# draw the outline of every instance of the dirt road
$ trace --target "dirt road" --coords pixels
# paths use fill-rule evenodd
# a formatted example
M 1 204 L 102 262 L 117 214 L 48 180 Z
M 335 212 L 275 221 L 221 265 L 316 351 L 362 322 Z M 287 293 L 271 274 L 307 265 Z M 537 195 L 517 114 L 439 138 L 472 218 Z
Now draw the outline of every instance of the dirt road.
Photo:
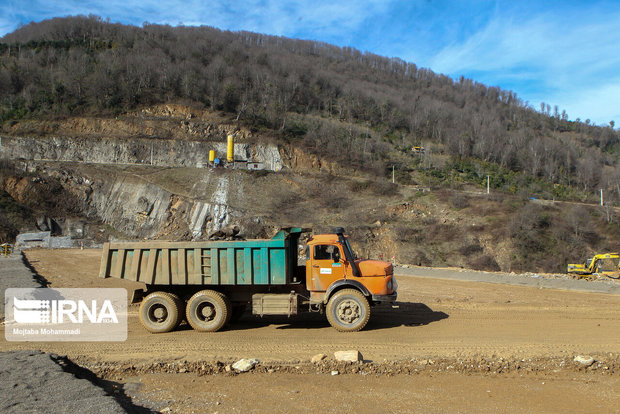
M 158 335 L 148 334 L 139 323 L 135 305 L 130 311 L 128 340 L 123 343 L 37 343 L 40 349 L 74 357 L 86 355 L 97 359 L 115 361 L 148 361 L 155 355 L 167 360 L 181 359 L 190 360 L 221 359 L 226 360 L 247 356 L 269 361 L 304 361 L 319 353 L 328 353 L 353 347 L 359 349 L 366 359 L 375 361 L 420 358 L 447 358 L 477 356 L 526 357 L 564 356 L 587 353 L 620 353 L 620 295 L 570 292 L 493 284 L 401 276 L 398 280 L 400 309 L 375 308 L 368 327 L 360 333 L 342 334 L 332 329 L 321 315 L 309 315 L 296 319 L 278 318 L 260 319 L 247 315 L 233 328 L 213 334 L 201 333 L 182 327 L 180 331 Z M 141 285 L 119 280 L 98 278 L 100 250 L 32 250 L 26 254 L 32 266 L 55 287 L 126 287 L 130 289 Z M 3 343 L 2 349 L 28 348 L 33 345 L 20 343 Z
M 266 371 L 214 381 L 211 376 L 195 376 L 190 368 L 187 374 L 169 374 L 164 370 L 151 374 L 138 370 L 140 385 L 135 388 L 136 398 L 159 398 L 159 403 L 182 411 L 195 409 L 196 395 L 207 386 L 209 393 L 201 395 L 215 405 L 217 399 L 226 404 L 209 406 L 209 411 L 232 412 L 232 408 L 250 408 L 244 396 L 253 394 L 271 399 L 277 412 L 278 398 L 300 402 L 332 387 L 342 387 L 359 396 L 334 405 L 348 411 L 375 412 L 364 392 L 383 387 L 390 390 L 379 398 L 389 401 L 409 389 L 411 407 L 428 408 L 430 404 L 439 404 L 436 412 L 509 411 L 567 411 L 612 412 L 620 407 L 620 365 L 620 306 L 620 295 L 578 292 L 409 276 L 399 276 L 399 308 L 375 308 L 365 331 L 349 334 L 338 333 L 319 315 L 310 315 L 297 319 L 278 318 L 258 319 L 246 314 L 238 325 L 217 333 L 199 333 L 186 328 L 168 334 L 150 335 L 139 324 L 136 307 L 131 307 L 128 340 L 122 343 L 22 343 L 1 341 L 0 350 L 37 349 L 65 355 L 90 367 L 103 365 L 151 366 L 156 362 L 200 363 L 219 360 L 225 363 L 244 357 L 256 357 L 265 365 L 282 363 L 290 367 L 301 363 L 300 373 L 271 374 Z M 100 250 L 33 250 L 26 253 L 30 264 L 54 287 L 134 287 L 139 285 L 119 280 L 98 278 Z M 404 371 L 376 369 L 361 382 L 360 372 L 331 377 L 317 376 L 307 363 L 314 354 L 358 348 L 366 359 L 388 367 L 394 361 L 408 369 Z M 574 355 L 593 355 L 599 362 L 599 375 L 577 367 L 565 369 L 565 364 L 572 365 Z M 490 361 L 507 361 L 509 368 L 484 370 Z M 606 396 L 594 402 L 583 400 L 589 390 Z M 131 371 L 116 373 L 123 382 L 132 381 Z M 387 377 L 399 372 L 409 373 L 401 382 Z M 186 399 L 166 397 L 171 391 L 185 392 Z M 392 412 L 408 411 L 402 400 Z M 271 384 L 268 392 L 258 390 L 258 384 Z M 519 402 L 524 410 L 515 410 L 509 401 Z M 457 405 L 472 394 L 467 406 Z M 461 369 L 469 363 L 483 368 Z M 246 391 L 234 390 L 235 383 Z M 554 405 L 544 400 L 557 398 Z M 522 398 L 526 395 L 534 397 L 526 402 Z M 501 378 L 491 378 L 495 371 Z M 515 368 L 519 360 L 524 367 Z M 441 398 L 442 389 L 449 394 Z

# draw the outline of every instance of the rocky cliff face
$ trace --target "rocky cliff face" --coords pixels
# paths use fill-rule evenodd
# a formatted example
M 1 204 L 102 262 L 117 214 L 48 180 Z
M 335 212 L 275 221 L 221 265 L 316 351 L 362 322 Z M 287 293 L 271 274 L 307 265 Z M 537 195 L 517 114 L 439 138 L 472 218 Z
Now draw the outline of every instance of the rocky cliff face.
M 111 182 L 96 183 L 101 187 L 97 191 L 93 191 L 88 204 L 87 214 L 100 218 L 105 223 L 110 225 L 120 232 L 140 238 L 151 238 L 157 234 L 163 221 L 167 219 L 171 198 L 171 194 L 155 185 L 134 180 L 129 177 L 119 177 Z
M 0 133 L 0 161 L 17 165 L 17 174 L 3 178 L 0 184 L 14 198 L 34 205 L 34 209 L 59 223 L 81 218 L 105 224 L 113 237 L 199 240 L 232 223 L 256 230 L 250 233 L 255 236 L 264 232 L 263 217 L 255 209 L 267 202 L 262 196 L 248 197 L 249 193 L 256 193 L 254 178 L 241 173 L 233 174 L 227 169 L 213 168 L 209 164 L 209 151 L 214 150 L 217 158 L 226 159 L 226 136 L 234 133 L 237 142 L 234 147 L 236 168 L 245 169 L 248 162 L 258 163 L 259 169 L 279 171 L 286 166 L 295 170 L 325 170 L 333 173 L 335 167 L 294 147 L 281 148 L 269 143 L 269 137 L 260 137 L 216 113 L 180 105 L 168 104 L 147 108 L 115 118 L 86 118 L 78 117 L 44 121 L 26 120 L 2 126 Z M 275 199 L 289 193 L 276 190 Z M 69 232 L 68 226 L 60 230 Z
M 147 138 L 133 138 L 119 139 L 97 138 L 45 137 L 24 137 L 0 136 L 0 158 L 11 160 L 36 160 L 93 163 L 94 164 L 148 165 L 170 167 L 190 167 L 201 168 L 209 166 L 209 150 L 215 150 L 217 157 L 226 159 L 226 142 L 198 141 L 189 141 Z M 277 146 L 256 144 L 236 143 L 234 147 L 235 160 L 260 163 L 265 169 L 277 171 L 283 168 L 283 162 Z
M 75 222 L 71 218 L 76 216 L 101 222 L 121 234 L 116 237 L 183 240 L 201 240 L 231 223 L 238 224 L 255 222 L 254 217 L 248 217 L 230 205 L 230 198 L 237 197 L 243 192 L 238 183 L 233 184 L 232 172 L 210 169 L 185 169 L 184 181 L 188 181 L 189 194 L 176 194 L 173 187 L 169 190 L 154 182 L 149 182 L 141 173 L 148 176 L 151 166 L 138 172 L 114 171 L 113 167 L 97 168 L 80 165 L 69 168 L 63 163 L 51 163 L 37 162 L 20 164 L 23 169 L 28 164 L 28 176 L 21 177 L 13 176 L 4 179 L 0 184 L 13 198 L 25 203 L 35 199 L 49 200 L 51 204 L 40 207 L 59 225 L 58 233 L 74 235 L 71 226 L 62 224 Z

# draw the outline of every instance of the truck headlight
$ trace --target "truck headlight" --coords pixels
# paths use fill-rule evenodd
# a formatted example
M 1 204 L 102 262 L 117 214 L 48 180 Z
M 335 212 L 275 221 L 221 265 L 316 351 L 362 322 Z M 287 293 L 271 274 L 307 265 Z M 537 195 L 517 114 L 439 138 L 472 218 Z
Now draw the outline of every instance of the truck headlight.
M 393 283 L 391 278 L 387 283 L 387 290 L 390 291 L 393 289 Z

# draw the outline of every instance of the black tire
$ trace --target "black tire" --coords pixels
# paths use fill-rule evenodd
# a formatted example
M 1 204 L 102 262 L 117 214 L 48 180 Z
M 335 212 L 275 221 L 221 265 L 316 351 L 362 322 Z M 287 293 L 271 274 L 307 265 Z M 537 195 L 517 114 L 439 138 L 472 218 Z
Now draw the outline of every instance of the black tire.
M 340 332 L 354 332 L 359 331 L 365 327 L 370 317 L 370 308 L 369 303 L 365 296 L 357 290 L 353 289 L 344 289 L 335 293 L 330 299 L 327 305 L 326 315 L 330 325 Z
M 212 290 L 202 290 L 193 295 L 189 300 L 186 307 L 186 317 L 187 321 L 195 330 L 205 332 L 215 332 L 222 328 L 226 323 L 230 314 L 230 305 L 225 295 Z
M 145 329 L 153 333 L 162 333 L 169 332 L 177 328 L 183 319 L 183 303 L 177 295 L 165 292 L 153 292 L 144 298 L 140 306 L 140 320 Z
M 227 296 L 223 293 L 215 291 L 215 293 L 216 293 L 221 296 L 225 303 L 227 307 L 227 315 L 225 325 L 227 325 L 230 321 L 233 313 L 232 310 L 232 305 L 230 301 Z

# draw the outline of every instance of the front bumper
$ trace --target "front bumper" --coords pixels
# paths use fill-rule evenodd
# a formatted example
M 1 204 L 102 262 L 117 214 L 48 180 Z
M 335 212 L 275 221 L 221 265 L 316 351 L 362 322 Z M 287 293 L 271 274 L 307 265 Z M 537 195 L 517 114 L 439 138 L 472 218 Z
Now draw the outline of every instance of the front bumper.
M 397 298 L 397 292 L 387 295 L 372 295 L 371 298 L 373 302 L 390 303 L 395 302 Z

